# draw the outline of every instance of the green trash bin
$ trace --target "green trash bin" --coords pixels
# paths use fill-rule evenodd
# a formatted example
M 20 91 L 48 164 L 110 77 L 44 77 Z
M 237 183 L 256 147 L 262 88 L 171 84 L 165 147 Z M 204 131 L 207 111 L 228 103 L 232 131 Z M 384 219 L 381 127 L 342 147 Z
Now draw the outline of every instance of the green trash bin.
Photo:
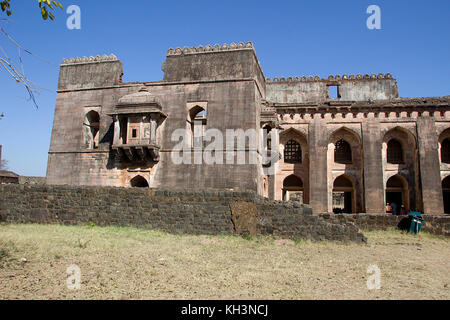
M 421 213 L 419 212 L 410 212 L 409 217 L 411 221 L 410 222 L 410 228 L 409 232 L 411 233 L 418 234 L 420 231 L 424 220 Z

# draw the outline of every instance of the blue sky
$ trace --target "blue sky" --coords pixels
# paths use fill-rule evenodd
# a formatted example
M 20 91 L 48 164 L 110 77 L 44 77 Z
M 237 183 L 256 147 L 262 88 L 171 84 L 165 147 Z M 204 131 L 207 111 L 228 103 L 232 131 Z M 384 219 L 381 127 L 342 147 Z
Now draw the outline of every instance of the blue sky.
M 57 12 L 55 22 L 44 22 L 40 16 L 36 0 L 12 0 L 14 15 L 1 24 L 21 45 L 50 62 L 49 64 L 29 56 L 23 57 L 26 74 L 32 81 L 51 91 L 43 91 L 37 98 L 39 110 L 28 99 L 25 91 L 0 68 L 0 113 L 5 112 L 5 118 L 0 121 L 0 142 L 3 146 L 3 158 L 8 160 L 10 170 L 22 175 L 45 176 L 56 95 L 59 67 L 62 58 L 114 53 L 124 63 L 124 82 L 161 80 L 163 76 L 161 69 L 168 47 L 178 47 L 253 41 L 266 78 L 311 75 L 326 77 L 330 74 L 385 73 L 390 72 L 398 80 L 400 95 L 404 97 L 439 96 L 450 95 L 450 0 L 406 1 L 349 0 L 345 1 L 306 0 L 284 1 L 243 0 L 213 1 L 155 1 L 149 0 L 123 1 L 61 0 L 64 7 L 74 4 L 81 7 L 81 30 L 68 30 L 65 23 L 69 15 L 64 11 Z M 366 27 L 367 7 L 374 4 L 381 8 L 382 30 L 370 30 Z M 11 57 L 17 56 L 16 50 L 0 35 L 0 44 Z

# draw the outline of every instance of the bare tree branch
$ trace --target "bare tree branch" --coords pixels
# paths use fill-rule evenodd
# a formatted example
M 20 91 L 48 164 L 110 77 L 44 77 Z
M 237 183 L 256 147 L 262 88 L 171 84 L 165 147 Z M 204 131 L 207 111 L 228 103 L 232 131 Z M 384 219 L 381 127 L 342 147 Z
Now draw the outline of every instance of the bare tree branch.
M 2 55 L 0 55 L 0 64 L 14 80 L 24 86 L 27 91 L 29 98 L 28 100 L 31 100 L 36 108 L 38 108 L 35 95 L 40 94 L 40 90 L 45 90 L 51 92 L 51 90 L 38 85 L 33 82 L 26 76 L 22 58 L 22 50 L 35 58 L 53 66 L 57 66 L 56 65 L 34 54 L 28 50 L 23 47 L 16 41 L 0 26 L 0 31 L 6 38 L 11 43 L 17 48 L 18 52 L 19 67 L 10 59 L 5 49 L 0 45 L 0 51 Z
M 1 160 L 0 163 L 0 170 L 7 170 L 8 168 L 8 161 L 6 160 Z

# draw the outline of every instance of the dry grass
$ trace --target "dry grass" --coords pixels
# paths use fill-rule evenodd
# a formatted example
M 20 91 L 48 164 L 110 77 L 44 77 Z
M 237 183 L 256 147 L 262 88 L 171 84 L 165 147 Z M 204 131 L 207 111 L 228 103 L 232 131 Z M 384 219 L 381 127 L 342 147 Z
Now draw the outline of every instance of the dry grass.
M 0 225 L 0 299 L 297 299 L 449 299 L 450 240 L 424 234 L 417 236 L 402 234 L 396 231 L 380 232 L 366 232 L 371 246 L 339 243 L 279 240 L 269 237 L 258 237 L 250 240 L 231 236 L 181 236 L 130 228 L 71 227 L 32 225 Z M 77 291 L 71 291 L 66 288 L 67 266 L 77 264 L 82 271 L 82 288 Z M 366 286 L 368 266 L 375 264 L 382 270 L 381 290 L 369 291 Z

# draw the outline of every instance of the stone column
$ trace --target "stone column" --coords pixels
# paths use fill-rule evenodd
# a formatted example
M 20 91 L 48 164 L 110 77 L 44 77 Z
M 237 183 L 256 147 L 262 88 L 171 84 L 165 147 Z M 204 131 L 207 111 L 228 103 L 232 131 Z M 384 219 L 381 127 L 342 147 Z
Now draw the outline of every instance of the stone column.
M 444 214 L 442 187 L 440 171 L 440 164 L 438 146 L 438 140 L 434 118 L 427 116 L 417 118 L 417 128 L 420 174 L 424 214 Z
M 139 137 L 139 144 L 141 145 L 143 144 L 144 134 L 144 124 L 146 117 L 147 116 L 142 116 L 140 120 Z
M 362 123 L 362 140 L 364 171 L 364 192 L 366 209 L 366 213 L 377 214 L 385 213 L 385 191 L 383 179 L 384 171 L 383 173 L 382 144 L 383 138 L 381 135 L 381 131 L 380 124 L 377 120 L 368 118 L 367 121 Z
M 309 125 L 309 137 L 310 159 L 310 204 L 312 207 L 314 214 L 327 213 L 328 211 L 328 180 L 327 178 L 328 174 L 327 155 L 328 141 L 325 121 L 321 119 L 320 114 L 315 114 L 313 122 Z
M 155 119 L 151 118 L 150 121 L 151 132 L 150 133 L 150 143 L 152 144 L 156 144 L 156 136 L 157 124 Z
M 113 145 L 117 145 L 121 144 L 120 139 L 120 125 L 119 116 L 115 115 L 113 116 L 114 126 L 114 132 Z

